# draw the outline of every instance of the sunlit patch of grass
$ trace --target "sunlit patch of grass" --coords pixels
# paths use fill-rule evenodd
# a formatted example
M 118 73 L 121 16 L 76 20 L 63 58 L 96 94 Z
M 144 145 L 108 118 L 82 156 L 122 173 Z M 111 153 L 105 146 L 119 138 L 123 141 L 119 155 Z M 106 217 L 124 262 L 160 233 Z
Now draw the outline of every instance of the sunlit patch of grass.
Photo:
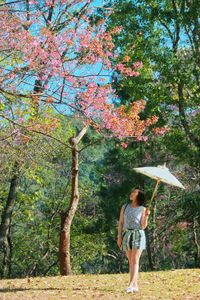
M 181 269 L 181 270 L 150 272 L 144 272 L 139 274 L 139 284 L 140 290 L 138 293 L 130 294 L 126 294 L 125 289 L 127 286 L 129 278 L 129 274 L 113 274 L 91 275 L 78 275 L 66 276 L 44 277 L 39 277 L 19 279 L 0 280 L 0 300 L 13 300 L 17 299 L 24 300 L 32 299 L 43 300 L 74 299 L 82 300 L 95 299 L 103 299 L 107 300 L 111 299 L 155 300 L 159 299 L 168 300 L 200 300 L 200 269 L 191 269 L 187 270 Z

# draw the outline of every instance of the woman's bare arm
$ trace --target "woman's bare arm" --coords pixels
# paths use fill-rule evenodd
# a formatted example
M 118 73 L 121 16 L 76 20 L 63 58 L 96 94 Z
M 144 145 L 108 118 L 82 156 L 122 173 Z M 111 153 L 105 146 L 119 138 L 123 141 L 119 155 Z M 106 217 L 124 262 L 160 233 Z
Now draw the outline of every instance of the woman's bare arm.
M 118 237 L 117 241 L 118 247 L 120 247 L 122 242 L 122 233 L 124 221 L 124 208 L 122 207 L 120 212 L 120 216 L 118 226 Z
M 146 208 L 144 208 L 143 213 L 142 215 L 140 225 L 141 223 L 141 228 L 144 229 L 147 227 L 148 223 L 148 218 L 150 214 L 150 211 L 148 207 Z

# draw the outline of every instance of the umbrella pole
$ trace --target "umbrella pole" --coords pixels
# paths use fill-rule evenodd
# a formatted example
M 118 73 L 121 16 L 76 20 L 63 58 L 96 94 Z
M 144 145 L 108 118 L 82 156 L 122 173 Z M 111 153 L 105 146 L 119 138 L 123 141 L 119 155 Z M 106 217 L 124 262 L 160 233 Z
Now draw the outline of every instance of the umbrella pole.
M 156 185 L 154 189 L 154 191 L 151 198 L 150 203 L 148 207 L 150 208 L 150 207 L 155 196 L 158 188 L 158 186 L 160 182 L 160 180 L 157 180 Z

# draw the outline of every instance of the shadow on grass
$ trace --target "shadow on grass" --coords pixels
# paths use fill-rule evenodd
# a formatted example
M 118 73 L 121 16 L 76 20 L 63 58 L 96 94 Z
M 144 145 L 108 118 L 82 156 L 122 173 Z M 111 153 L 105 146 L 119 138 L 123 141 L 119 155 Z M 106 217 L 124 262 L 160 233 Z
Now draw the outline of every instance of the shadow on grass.
M 0 288 L 0 293 L 14 292 L 23 291 L 27 291 L 34 290 L 32 291 L 36 290 L 34 291 L 41 290 L 47 291 L 50 290 L 48 291 L 53 290 L 67 290 L 63 288 L 64 289 L 60 288 Z
M 53 288 L 49 287 L 51 288 L 0 288 L 0 293 L 7 293 L 12 292 L 14 293 L 20 291 L 24 292 L 27 291 L 44 291 L 61 290 L 68 290 L 65 288 Z M 109 292 L 113 292 L 113 290 L 108 288 L 92 287 L 83 288 L 85 287 L 77 288 L 73 288 L 72 286 L 72 291 L 86 291 L 90 290 L 92 291 Z

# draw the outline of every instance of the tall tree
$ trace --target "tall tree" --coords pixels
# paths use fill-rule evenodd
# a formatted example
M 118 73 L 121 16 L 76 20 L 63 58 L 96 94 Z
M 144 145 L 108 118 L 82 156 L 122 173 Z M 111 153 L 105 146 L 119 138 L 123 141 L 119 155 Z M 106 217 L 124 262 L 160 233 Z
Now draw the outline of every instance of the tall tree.
M 108 31 L 106 27 L 105 18 L 97 22 L 91 22 L 92 17 L 96 12 L 94 1 L 58 0 L 45 1 L 30 0 L 32 1 L 12 2 L 4 4 L 0 14 L 0 23 L 2 30 L 0 37 L 1 69 L 1 110 L 0 117 L 14 125 L 18 128 L 22 128 L 25 135 L 29 137 L 32 132 L 54 138 L 50 133 L 57 125 L 57 119 L 52 124 L 50 115 L 43 115 L 42 108 L 46 105 L 53 107 L 58 114 L 69 115 L 79 118 L 82 125 L 79 132 L 72 136 L 69 141 L 65 141 L 66 147 L 72 150 L 72 184 L 71 201 L 69 207 L 62 215 L 60 245 L 60 256 L 61 274 L 66 275 L 70 273 L 70 258 L 69 245 L 71 223 L 79 201 L 78 184 L 78 145 L 87 130 L 88 126 L 92 126 L 105 136 L 113 136 L 120 139 L 127 137 L 138 139 L 144 139 L 145 129 L 157 122 L 157 118 L 153 116 L 142 120 L 139 115 L 145 106 L 145 101 L 141 100 L 133 103 L 130 107 L 122 106 L 117 108 L 111 103 L 112 99 L 117 97 L 111 86 L 110 81 L 105 79 L 110 76 L 114 68 L 126 77 L 139 76 L 139 71 L 141 64 L 133 60 L 132 65 L 127 67 L 123 62 L 115 62 L 119 55 L 114 51 L 113 36 L 120 33 L 120 28 L 116 27 Z M 12 115 L 9 107 L 12 96 L 18 104 L 22 104 L 19 108 L 18 116 L 25 109 L 31 106 L 30 112 L 26 110 L 28 117 L 20 118 Z
M 165 137 L 160 140 L 152 136 L 150 144 L 152 148 L 151 154 L 152 159 L 148 160 L 149 163 L 159 163 L 159 155 L 179 172 L 190 194 L 198 189 L 200 180 L 199 173 L 200 160 L 199 135 L 200 126 L 199 125 L 200 108 L 199 103 L 199 16 L 200 12 L 197 1 L 170 1 L 112 1 L 115 4 L 113 13 L 110 17 L 109 27 L 122 26 L 122 30 L 120 35 L 115 37 L 115 44 L 121 51 L 120 59 L 124 61 L 128 67 L 131 62 L 133 57 L 143 62 L 143 68 L 141 72 L 141 76 L 137 78 L 124 78 L 116 73 L 114 87 L 115 85 L 121 98 L 121 102 L 126 103 L 138 98 L 143 97 L 147 100 L 147 104 L 145 112 L 149 116 L 156 112 L 162 125 L 166 124 L 170 125 L 171 129 Z M 195 229 L 197 225 L 198 212 L 195 216 Z M 146 144 L 145 150 L 147 157 L 149 148 Z M 194 176 L 190 176 L 191 172 Z M 171 218 L 176 222 L 175 218 Z

